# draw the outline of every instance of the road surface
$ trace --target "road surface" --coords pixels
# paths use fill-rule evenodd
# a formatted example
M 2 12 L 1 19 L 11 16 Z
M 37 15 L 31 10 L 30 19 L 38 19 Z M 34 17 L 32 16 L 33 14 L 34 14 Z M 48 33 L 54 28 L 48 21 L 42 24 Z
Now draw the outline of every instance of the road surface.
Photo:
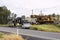
M 60 33 L 47 32 L 38 31 L 34 30 L 24 29 L 19 29 L 19 34 L 24 35 L 25 35 L 33 37 L 46 39 L 56 40 L 60 40 Z M 4 27 L 0 27 L 0 31 L 1 31 L 7 32 L 16 33 L 17 29 L 17 28 Z

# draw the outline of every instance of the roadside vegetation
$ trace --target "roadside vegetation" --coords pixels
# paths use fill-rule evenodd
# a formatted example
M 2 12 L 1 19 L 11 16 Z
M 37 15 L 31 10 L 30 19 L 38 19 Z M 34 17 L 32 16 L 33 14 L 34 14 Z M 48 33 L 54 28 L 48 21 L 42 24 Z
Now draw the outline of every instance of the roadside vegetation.
M 50 32 L 60 32 L 60 24 L 55 24 L 57 25 L 51 24 L 42 24 L 38 25 L 32 25 L 31 24 L 30 29 L 35 30 L 43 31 Z M 4 27 L 9 25 L 7 24 L 2 24 L 4 25 L 0 24 L 0 26 L 4 26 Z M 13 27 L 13 25 L 12 23 L 10 27 Z M 15 25 L 18 26 L 20 25 Z
M 8 26 L 8 24 L 0 24 L 0 26 Z
M 0 40 L 25 40 L 22 38 L 23 37 L 15 34 L 7 34 L 9 35 L 1 33 L 0 34 Z
M 16 17 L 17 15 L 15 13 L 11 13 L 11 11 L 5 6 L 0 6 L 0 24 L 6 24 L 10 21 L 13 21 Z
M 55 25 L 49 24 L 43 24 L 41 25 L 31 25 L 30 29 L 42 31 L 53 32 L 60 32 L 60 24 Z
M 12 24 L 0 24 L 1 27 L 14 27 L 14 26 L 13 22 Z M 17 22 L 16 26 L 19 27 L 20 25 L 19 26 Z

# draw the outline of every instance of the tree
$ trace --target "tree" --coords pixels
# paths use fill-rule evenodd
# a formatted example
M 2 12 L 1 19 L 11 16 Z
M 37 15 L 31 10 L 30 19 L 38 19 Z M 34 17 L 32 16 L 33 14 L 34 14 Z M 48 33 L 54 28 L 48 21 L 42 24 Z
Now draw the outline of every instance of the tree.
M 25 19 L 25 15 L 22 15 L 21 18 L 24 19 Z
M 6 8 L 8 7 L 3 6 L 1 7 L 0 8 L 0 24 L 4 24 L 8 22 L 8 17 L 10 16 L 11 12 L 11 11 Z
M 11 13 L 10 17 L 12 21 L 15 19 L 16 19 L 17 14 Z
M 55 13 L 53 13 L 52 16 L 55 17 Z
M 13 14 L 13 20 L 15 20 L 17 15 L 18 14 Z

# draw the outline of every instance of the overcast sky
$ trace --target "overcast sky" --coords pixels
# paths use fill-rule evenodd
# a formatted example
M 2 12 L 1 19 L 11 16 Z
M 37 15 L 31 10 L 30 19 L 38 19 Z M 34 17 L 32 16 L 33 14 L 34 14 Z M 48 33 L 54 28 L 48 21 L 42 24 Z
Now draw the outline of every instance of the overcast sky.
M 21 16 L 24 15 L 28 16 L 32 14 L 31 12 L 32 8 L 34 10 L 34 14 L 40 14 L 41 9 L 43 13 L 46 14 L 50 14 L 54 13 L 59 14 L 60 12 L 60 0 L 0 0 L 0 6 L 6 6 L 9 10 L 10 8 L 11 12 L 13 12 L 17 14 L 17 16 Z

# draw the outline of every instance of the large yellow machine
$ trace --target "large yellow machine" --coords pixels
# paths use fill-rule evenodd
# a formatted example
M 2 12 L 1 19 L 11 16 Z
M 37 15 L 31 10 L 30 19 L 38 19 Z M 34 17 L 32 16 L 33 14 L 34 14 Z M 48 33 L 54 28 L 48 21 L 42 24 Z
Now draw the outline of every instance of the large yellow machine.
M 36 18 L 36 23 L 39 24 L 51 23 L 54 23 L 54 20 L 49 16 L 45 16 L 35 15 L 31 15 L 31 18 Z

